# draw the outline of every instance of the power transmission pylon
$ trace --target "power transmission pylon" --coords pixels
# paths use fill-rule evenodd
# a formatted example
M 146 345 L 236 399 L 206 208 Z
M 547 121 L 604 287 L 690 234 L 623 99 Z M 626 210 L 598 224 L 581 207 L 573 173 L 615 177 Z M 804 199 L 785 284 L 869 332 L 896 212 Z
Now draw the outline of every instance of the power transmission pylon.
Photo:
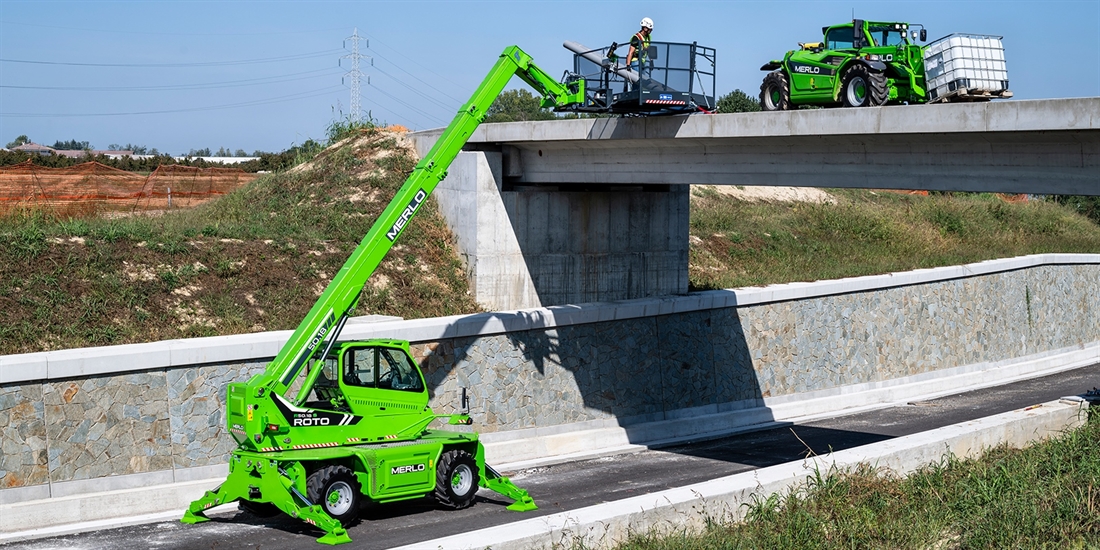
M 359 63 L 360 59 L 370 59 L 373 66 L 373 58 L 359 53 L 359 41 L 366 41 L 369 48 L 369 41 L 365 38 L 358 35 L 356 27 L 352 36 L 345 39 L 343 48 L 347 49 L 347 42 L 351 41 L 353 45 L 351 53 L 341 57 L 341 63 L 343 59 L 351 59 L 351 70 L 345 74 L 342 80 L 342 84 L 345 78 L 350 78 L 351 82 L 351 100 L 349 117 L 349 121 L 355 123 L 359 122 L 361 109 L 360 96 L 360 79 L 365 76 L 367 77 L 367 82 L 369 85 L 369 75 L 364 75 L 359 69 Z

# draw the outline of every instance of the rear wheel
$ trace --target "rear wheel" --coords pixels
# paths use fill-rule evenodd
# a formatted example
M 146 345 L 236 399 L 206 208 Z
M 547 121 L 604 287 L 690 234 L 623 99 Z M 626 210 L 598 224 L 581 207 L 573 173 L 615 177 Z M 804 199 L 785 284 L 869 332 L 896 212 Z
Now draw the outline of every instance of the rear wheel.
M 790 101 L 789 83 L 785 74 L 781 71 L 777 70 L 766 75 L 761 86 L 760 97 L 761 110 L 770 111 L 788 110 L 791 108 Z
M 463 509 L 471 505 L 477 492 L 479 484 L 479 478 L 477 464 L 471 455 L 465 451 L 456 449 L 444 452 L 439 461 L 436 474 L 435 498 L 443 506 L 454 509 Z
M 842 79 L 841 99 L 845 107 L 856 107 L 877 106 L 885 104 L 888 96 L 885 74 L 871 71 L 868 67 L 857 62 L 844 71 Z
M 320 504 L 325 512 L 346 527 L 357 518 L 361 495 L 359 483 L 351 469 L 343 466 L 335 465 L 323 468 L 310 475 L 307 480 L 308 497 L 315 504 Z

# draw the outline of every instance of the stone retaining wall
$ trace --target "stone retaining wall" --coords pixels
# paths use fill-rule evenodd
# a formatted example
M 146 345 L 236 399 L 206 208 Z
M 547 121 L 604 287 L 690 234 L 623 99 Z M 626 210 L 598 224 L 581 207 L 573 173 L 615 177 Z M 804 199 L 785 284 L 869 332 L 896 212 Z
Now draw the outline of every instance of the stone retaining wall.
M 520 329 L 493 330 L 494 313 L 448 320 L 448 326 L 479 321 L 483 328 L 465 335 L 427 339 L 411 337 L 424 320 L 394 323 L 394 334 L 414 341 L 414 353 L 423 365 L 436 412 L 452 412 L 462 386 L 470 391 L 471 413 L 483 434 L 602 421 L 627 425 L 686 416 L 701 407 L 720 412 L 758 405 L 768 398 L 783 397 L 1082 347 L 1100 340 L 1100 256 L 1085 255 L 1091 263 L 1034 265 L 1004 270 L 982 269 L 978 275 L 936 279 L 917 272 L 842 282 L 832 281 L 710 293 L 658 300 L 660 314 L 644 314 L 652 300 L 570 306 L 580 321 L 549 322 L 530 311 L 513 313 L 528 320 Z M 9 382 L 0 384 L 0 502 L 104 490 L 103 479 L 131 479 L 129 486 L 180 480 L 173 472 L 224 464 L 232 447 L 223 419 L 226 383 L 245 380 L 261 369 L 269 357 L 226 363 L 172 366 L 135 371 Z M 3 380 L 13 380 L 14 359 L 0 358 Z M 929 282 L 890 286 L 922 278 Z

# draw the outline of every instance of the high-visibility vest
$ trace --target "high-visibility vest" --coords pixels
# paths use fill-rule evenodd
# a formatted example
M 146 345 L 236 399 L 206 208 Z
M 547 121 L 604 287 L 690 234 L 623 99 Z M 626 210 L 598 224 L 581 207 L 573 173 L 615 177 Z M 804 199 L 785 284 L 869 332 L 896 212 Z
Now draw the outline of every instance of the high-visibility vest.
M 648 55 L 648 48 L 650 44 L 650 40 L 649 37 L 644 36 L 642 32 L 640 31 L 633 36 L 639 39 L 640 45 L 640 49 L 636 49 L 635 54 L 635 58 L 638 59 L 639 63 L 643 63 L 647 61 Z M 634 60 L 628 60 L 628 63 L 632 61 Z

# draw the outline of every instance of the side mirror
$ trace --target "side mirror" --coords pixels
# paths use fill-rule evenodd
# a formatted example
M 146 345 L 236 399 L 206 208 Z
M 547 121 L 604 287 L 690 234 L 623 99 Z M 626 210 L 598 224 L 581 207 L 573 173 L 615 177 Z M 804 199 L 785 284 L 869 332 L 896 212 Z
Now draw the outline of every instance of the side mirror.
M 927 41 L 927 30 L 923 28 L 920 31 L 920 41 Z

